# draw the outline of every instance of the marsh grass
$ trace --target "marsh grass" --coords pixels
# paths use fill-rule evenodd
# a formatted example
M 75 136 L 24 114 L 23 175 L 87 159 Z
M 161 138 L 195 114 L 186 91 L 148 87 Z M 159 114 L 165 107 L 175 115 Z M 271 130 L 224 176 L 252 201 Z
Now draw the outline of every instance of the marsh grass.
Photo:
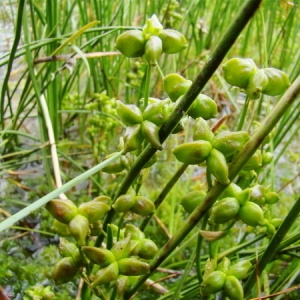
M 81 183 L 94 173 L 87 193 L 87 197 L 117 189 L 121 184 L 121 178 L 100 173 L 101 166 L 86 174 L 86 170 L 100 163 L 106 155 L 117 150 L 118 138 L 123 132 L 114 112 L 114 99 L 121 99 L 125 103 L 138 104 L 147 86 L 147 67 L 141 59 L 130 59 L 113 54 L 116 37 L 125 30 L 141 27 L 149 16 L 155 13 L 165 26 L 179 29 L 188 39 L 189 47 L 178 55 L 164 56 L 158 62 L 164 74 L 178 72 L 192 81 L 202 68 L 215 47 L 221 39 L 243 1 L 144 1 L 50 1 L 20 0 L 17 4 L 9 1 L 1 5 L 2 16 L 9 16 L 9 21 L 15 30 L 15 37 L 6 53 L 0 56 L 2 85 L 0 103 L 1 130 L 0 135 L 0 174 L 5 178 L 10 177 L 8 170 L 26 169 L 31 162 L 43 162 L 43 174 L 52 193 L 36 195 L 42 200 L 36 208 L 64 192 L 73 200 L 71 187 Z M 298 25 L 299 2 L 265 0 L 228 53 L 227 58 L 235 56 L 252 57 L 259 67 L 271 66 L 286 71 L 292 83 L 300 73 L 299 31 Z M 280 191 L 281 200 L 276 210 L 277 216 L 285 217 L 296 200 L 299 193 L 299 169 L 290 167 L 299 164 L 299 98 L 285 113 L 274 129 L 270 150 L 275 156 L 273 163 L 259 174 L 258 183 L 271 186 L 276 191 Z M 213 251 L 199 234 L 199 227 L 195 227 L 160 266 L 168 270 L 179 270 L 181 275 L 161 282 L 170 290 L 160 299 L 196 299 L 199 294 L 199 280 L 209 254 Z M 231 115 L 226 126 L 235 131 L 239 125 L 248 130 L 254 120 L 261 122 L 272 112 L 277 99 L 265 96 L 250 104 L 242 121 L 238 120 L 245 104 L 244 97 L 227 87 L 219 67 L 203 91 L 216 100 L 220 109 L 220 116 L 229 111 Z M 172 185 L 156 215 L 156 221 L 150 219 L 144 230 L 161 246 L 182 227 L 187 216 L 178 202 L 180 197 L 192 189 L 198 189 L 201 184 L 194 174 L 202 169 L 188 167 L 182 178 Z M 285 246 L 275 260 L 269 264 L 266 270 L 267 274 L 276 274 L 271 285 L 266 279 L 250 290 L 254 298 L 262 288 L 266 292 L 275 293 L 299 284 L 299 242 L 287 238 L 297 235 L 297 220 L 290 225 L 288 236 L 283 242 Z M 219 260 L 226 254 L 234 261 L 240 258 L 249 258 L 254 264 L 266 249 L 269 239 L 241 227 L 227 236 L 217 246 Z M 172 158 L 171 150 L 182 138 L 173 137 L 166 141 L 166 152 L 158 154 L 158 162 L 147 178 L 139 177 L 142 192 L 155 199 L 180 167 Z M 152 66 L 149 95 L 164 99 L 161 74 Z M 49 143 L 51 132 L 57 145 L 58 158 L 53 157 Z M 43 112 L 41 100 L 44 96 L 49 117 Z M 55 176 L 55 165 L 63 180 L 61 185 Z M 202 247 L 201 256 L 196 253 L 197 245 Z M 61 55 L 63 60 L 53 60 L 54 55 Z M 32 197 L 26 204 L 35 203 L 36 197 Z M 146 298 L 150 300 L 148 291 L 142 291 Z M 72 180 L 71 174 L 83 173 Z M 28 130 L 33 119 L 33 130 Z M 16 61 L 21 66 L 15 70 Z M 288 268 L 280 274 L 285 264 Z M 21 294 L 25 287 L 18 287 Z M 67 147 L 65 140 L 72 141 Z M 30 213 L 30 208 L 21 217 Z M 156 281 L 161 278 L 154 274 Z M 291 297 L 298 294 L 294 290 Z M 187 131 L 185 139 L 190 138 Z M 0 202 L 5 203 L 5 196 Z M 5 209 L 10 209 L 6 202 Z M 286 255 L 286 260 L 279 255 Z M 197 266 L 195 271 L 194 259 Z

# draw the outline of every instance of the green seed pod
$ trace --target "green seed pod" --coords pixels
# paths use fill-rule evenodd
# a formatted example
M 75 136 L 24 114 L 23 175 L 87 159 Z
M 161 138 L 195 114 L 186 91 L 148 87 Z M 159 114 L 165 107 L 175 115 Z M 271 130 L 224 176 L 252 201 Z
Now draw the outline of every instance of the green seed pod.
M 131 195 L 127 194 L 125 194 L 118 197 L 115 202 L 112 206 L 113 209 L 117 212 L 128 212 L 133 206 L 135 202 L 134 203 L 134 199 Z
M 131 125 L 139 124 L 139 123 L 143 122 L 143 119 L 142 114 L 139 108 L 135 105 L 131 104 L 127 104 L 127 105 L 122 102 L 118 100 L 116 102 L 116 107 L 117 113 L 123 123 L 130 126 Z
M 144 259 L 152 259 L 156 255 L 158 251 L 158 247 L 157 246 L 152 240 L 148 239 L 143 239 L 141 240 L 140 241 L 140 250 L 138 254 L 138 256 Z
M 51 230 L 52 231 L 61 236 L 67 237 L 71 235 L 67 224 L 62 223 L 55 219 L 52 225 Z
M 224 290 L 227 297 L 231 300 L 243 300 L 244 298 L 244 294 L 242 286 L 240 282 L 236 277 L 232 276 L 227 276 L 225 281 Z
M 119 160 L 112 163 L 111 163 L 102 169 L 103 172 L 111 174 L 116 174 L 121 172 L 125 169 L 126 165 L 126 162 L 123 155 Z M 118 152 L 114 152 L 108 155 L 104 158 L 104 161 L 113 156 Z
M 141 126 L 141 130 L 144 137 L 152 146 L 152 147 L 157 149 L 162 150 L 162 146 L 160 142 L 159 135 L 158 133 L 159 129 L 155 124 L 149 121 L 145 120 L 142 124 Z
M 224 191 L 219 198 L 222 199 L 228 197 L 233 197 L 238 199 L 238 195 L 242 192 L 242 190 L 239 186 L 234 183 L 230 183 L 230 184 Z
M 126 128 L 126 130 L 124 134 L 124 147 L 123 154 L 126 154 L 127 152 L 131 152 L 141 147 L 142 143 L 144 140 L 144 138 L 141 131 L 141 125 L 139 124 L 131 126 L 130 126 Z
M 167 54 L 171 54 L 179 52 L 184 49 L 187 48 L 187 41 L 184 35 L 181 33 L 175 30 L 170 29 L 160 30 L 158 37 L 162 40 L 163 52 Z
M 148 62 L 151 63 L 155 63 L 160 57 L 162 53 L 162 41 L 159 37 L 152 35 L 148 41 L 146 42 L 145 51 L 145 56 Z
M 243 205 L 242 205 L 238 213 L 239 216 L 242 221 L 243 222 L 248 225 L 253 227 L 257 226 L 264 225 L 265 221 L 263 212 L 260 206 L 253 202 L 249 201 L 248 201 Z
M 240 204 L 243 205 L 248 201 L 250 201 L 251 196 L 252 192 L 252 188 L 247 188 L 245 189 L 237 195 L 237 198 Z
M 65 257 L 57 263 L 54 269 L 53 274 L 53 279 L 55 283 L 56 284 L 60 284 L 65 283 L 73 279 L 77 273 L 78 269 L 74 262 L 73 258 L 71 257 Z
M 123 258 L 127 258 L 129 256 L 130 252 L 130 236 L 127 237 L 117 242 L 116 242 L 110 250 L 117 260 L 119 260 Z
M 212 143 L 213 147 L 223 153 L 225 157 L 229 157 L 234 154 L 241 150 L 247 141 L 249 141 L 250 137 L 249 133 L 245 131 L 230 132 L 228 131 L 223 131 L 218 134 L 215 137 Z
M 117 295 L 117 299 L 122 300 L 124 299 L 124 294 L 129 290 L 130 286 L 130 281 L 128 276 L 120 275 L 122 276 L 119 276 L 116 282 Z
M 160 22 L 155 14 L 154 14 L 150 17 L 152 18 L 147 19 L 145 24 L 143 28 L 143 32 L 145 36 L 158 35 L 161 30 L 163 30 L 163 26 Z
M 112 263 L 116 261 L 116 259 L 112 252 L 110 250 L 106 249 L 88 246 L 83 246 L 82 249 L 82 251 L 92 263 L 100 265 L 102 268 L 107 266 Z
M 279 195 L 275 192 L 269 192 L 265 194 L 264 195 L 265 199 L 265 203 L 268 204 L 274 204 L 278 202 L 279 200 Z
M 199 117 L 196 121 L 195 125 L 194 126 L 194 131 L 193 140 L 205 140 L 211 142 L 214 137 L 214 135 L 209 126 L 206 120 L 205 120 L 201 117 Z
M 211 208 L 209 221 L 210 223 L 221 224 L 225 223 L 233 219 L 237 216 L 240 209 L 240 205 L 239 201 L 235 198 L 231 197 L 227 197 L 216 202 Z
M 202 203 L 206 196 L 206 193 L 203 191 L 191 191 L 186 194 L 181 198 L 180 203 L 182 205 L 186 212 L 191 213 L 192 213 L 195 208 Z
M 210 153 L 207 159 L 207 168 L 212 175 L 214 175 L 217 180 L 218 181 L 223 184 L 229 184 L 230 182 L 229 178 L 228 177 L 228 166 L 225 157 L 222 152 L 219 151 L 213 148 Z
M 55 199 L 53 200 L 52 200 L 46 204 L 46 208 L 55 219 L 62 223 L 67 224 L 77 215 L 77 207 L 71 200 L 65 199 Z
M 253 156 L 249 159 L 245 165 L 244 164 L 243 170 L 249 171 L 258 169 L 262 167 L 262 157 L 261 150 L 256 150 Z
M 145 216 L 154 213 L 156 208 L 154 203 L 149 199 L 145 197 L 141 196 L 135 196 L 134 199 L 134 204 L 132 208 L 131 207 L 131 211 L 142 216 Z
M 103 222 L 100 221 L 90 224 L 90 236 L 97 236 L 103 233 L 103 228 L 102 223 Z
M 108 205 L 109 206 L 111 206 L 112 202 L 112 201 L 111 197 L 102 195 L 100 196 L 99 196 L 93 199 L 92 201 L 102 202 Z
M 257 72 L 257 68 L 253 60 L 249 58 L 232 58 L 222 65 L 223 70 L 224 74 L 223 73 L 224 78 L 230 85 L 239 87 L 240 88 L 244 89 L 248 86 L 250 78 Z
M 219 271 L 221 271 L 227 274 L 227 272 L 230 266 L 231 262 L 229 258 L 225 257 L 224 257 L 220 263 L 218 265 L 216 270 Z
M 164 77 L 163 81 L 164 89 L 167 94 L 172 101 L 174 102 L 181 96 L 185 94 L 191 85 L 192 81 L 186 79 L 178 74 L 174 73 L 171 73 Z
M 213 271 L 213 272 L 209 274 L 201 284 L 201 292 L 203 296 L 204 296 L 215 293 L 222 290 L 224 286 L 226 278 L 226 274 L 224 272 L 220 271 Z
M 245 92 L 249 98 L 254 100 L 259 98 L 260 95 L 263 89 L 264 89 L 268 82 L 268 79 L 264 72 L 260 69 L 251 77 L 248 85 L 246 89 L 245 88 Z
M 102 219 L 103 219 L 106 214 L 110 209 L 110 206 L 103 202 L 97 201 L 92 201 L 84 203 L 83 203 L 79 205 L 78 209 L 78 213 L 84 216 L 88 219 L 89 223 L 94 223 Z
M 226 272 L 227 276 L 233 276 L 240 280 L 244 279 L 252 266 L 251 262 L 248 260 L 242 260 L 229 267 L 228 271 Z
M 149 103 L 143 113 L 143 119 L 151 122 L 158 126 L 162 125 L 165 120 L 166 120 L 168 116 L 168 112 L 166 106 L 166 101 L 159 100 L 154 102 L 149 99 Z
M 79 246 L 83 246 L 85 243 L 86 238 L 89 232 L 89 222 L 87 218 L 79 214 L 77 216 L 72 219 L 68 226 L 71 234 L 74 238 Z
M 137 276 L 145 274 L 147 274 L 151 271 L 150 270 L 149 264 L 146 263 L 139 260 L 135 258 L 123 258 L 118 261 L 119 272 L 121 275 L 132 276 Z
M 60 242 L 58 248 L 59 252 L 62 257 L 72 257 L 73 260 L 76 265 L 80 260 L 80 255 L 78 247 L 77 248 L 76 244 L 72 243 L 67 240 L 63 238 L 60 238 Z
M 137 227 L 131 224 L 126 224 L 124 235 L 126 237 L 130 236 L 130 239 L 133 240 L 140 240 L 145 238 L 145 234 Z
M 262 155 L 262 164 L 263 166 L 267 165 L 271 163 L 274 157 L 274 154 L 271 152 L 264 152 Z
M 139 30 L 130 30 L 123 33 L 119 36 L 118 37 L 116 41 L 115 48 L 119 50 L 124 56 L 129 57 L 140 57 L 144 55 L 145 51 L 145 47 L 146 41 L 144 37 L 143 32 Z
M 283 71 L 273 68 L 263 68 L 265 69 L 261 69 L 265 74 L 267 78 L 267 85 L 263 88 L 262 93 L 272 96 L 274 96 L 278 95 L 282 93 L 290 86 L 290 82 L 288 76 Z
M 216 117 L 218 110 L 217 105 L 215 101 L 209 97 L 203 94 L 200 94 L 195 100 L 187 112 L 187 114 L 191 117 L 195 119 L 201 117 L 206 120 Z
M 102 284 L 109 283 L 117 279 L 117 278 L 119 274 L 118 263 L 116 262 L 114 262 L 104 268 L 102 268 L 96 273 L 94 281 L 92 283 L 92 287 L 94 287 L 98 286 Z
M 200 141 L 196 141 L 182 144 L 178 146 L 172 151 L 175 156 L 178 161 L 188 164 L 199 164 L 205 161 L 209 155 L 212 149 L 210 142 L 202 140 L 198 140 Z

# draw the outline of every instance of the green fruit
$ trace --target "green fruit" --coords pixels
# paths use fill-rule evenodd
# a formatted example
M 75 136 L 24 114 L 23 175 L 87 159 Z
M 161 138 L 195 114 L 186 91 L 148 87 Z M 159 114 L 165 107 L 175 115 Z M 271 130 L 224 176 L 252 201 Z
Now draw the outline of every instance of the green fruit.
M 105 283 L 109 283 L 117 279 L 117 278 L 119 274 L 118 263 L 116 262 L 111 263 L 111 264 L 104 268 L 102 268 L 96 273 L 94 281 L 92 283 L 92 287 L 94 287 Z
M 83 203 L 79 205 L 78 209 L 78 213 L 84 216 L 88 219 L 89 223 L 94 223 L 104 218 L 104 217 L 110 209 L 110 206 L 103 202 L 95 201 L 91 201 L 89 202 Z
M 151 122 L 158 126 L 162 125 L 165 120 L 167 119 L 168 115 L 168 111 L 166 105 L 167 104 L 166 101 L 158 100 L 153 102 L 154 98 L 153 99 L 152 102 L 150 97 L 148 106 L 146 108 L 143 113 L 143 119 Z
M 224 191 L 221 195 L 220 198 L 221 199 L 228 197 L 232 197 L 237 198 L 238 196 L 242 191 L 242 190 L 239 186 L 234 183 L 231 183 Z
M 278 95 L 282 93 L 290 86 L 290 82 L 288 76 L 283 71 L 273 68 L 263 68 L 265 69 L 260 69 L 263 71 L 267 78 L 267 82 L 266 86 L 262 89 L 262 93 L 272 96 L 274 96 Z
M 207 141 L 200 140 L 198 141 L 191 142 L 183 144 L 182 144 L 178 146 L 173 150 L 173 154 L 175 155 L 176 159 L 184 163 L 189 164 L 199 164 L 206 160 L 206 159 L 209 155 L 212 149 L 212 148 L 211 144 Z
M 242 286 L 240 282 L 236 277 L 232 276 L 227 276 L 225 281 L 224 290 L 227 297 L 231 300 L 244 300 L 244 294 Z
M 275 192 L 269 192 L 265 194 L 264 195 L 265 199 L 265 203 L 268 204 L 274 204 L 278 202 L 279 200 L 279 195 Z
M 159 133 L 158 135 L 159 129 L 154 123 L 146 120 L 141 124 L 141 131 L 144 137 L 152 146 L 152 147 L 157 149 L 162 150 L 162 146 L 160 142 Z
M 207 159 L 207 168 L 208 170 L 217 180 L 218 181 L 223 184 L 229 184 L 230 182 L 229 178 L 228 177 L 228 166 L 225 157 L 222 152 L 219 151 L 213 148 L 210 153 Z
M 239 151 L 240 151 L 247 141 L 249 141 L 250 137 L 249 133 L 245 131 L 229 132 L 231 131 L 223 131 L 218 134 L 214 138 L 212 143 L 213 147 L 223 153 L 225 157 L 228 157 L 234 154 Z
M 149 264 L 146 263 L 135 258 L 123 258 L 118 261 L 119 274 L 129 276 L 137 276 L 145 274 L 147 274 L 150 272 L 150 268 Z
M 153 35 L 150 38 L 146 43 L 145 50 L 145 56 L 148 62 L 151 63 L 155 63 L 160 57 L 162 53 L 162 40 L 158 37 Z
M 110 250 L 117 260 L 119 260 L 123 258 L 127 258 L 129 256 L 130 252 L 130 236 L 128 236 L 124 239 L 120 240 L 114 244 L 112 248 Z
M 52 200 L 46 204 L 46 208 L 55 219 L 62 223 L 67 224 L 77 215 L 77 206 L 71 201 L 67 199 L 55 199 L 53 200 Z
M 201 292 L 203 296 L 204 296 L 215 293 L 223 289 L 225 282 L 226 278 L 226 274 L 224 272 L 220 271 L 213 271 L 213 272 L 209 274 L 201 284 Z
M 191 117 L 195 119 L 201 117 L 206 120 L 216 117 L 218 110 L 217 105 L 215 101 L 209 97 L 203 94 L 200 94 L 195 100 L 187 112 L 187 114 Z
M 257 68 L 253 60 L 249 58 L 232 58 L 222 65 L 225 80 L 232 86 L 236 86 L 243 89 L 247 88 L 250 78 L 256 73 L 257 69 Z
M 229 258 L 225 257 L 224 257 L 221 262 L 217 265 L 217 269 L 215 270 L 221 271 L 227 274 L 227 272 L 230 266 L 231 262 Z
M 145 234 L 137 227 L 131 224 L 126 224 L 124 235 L 126 237 L 130 236 L 130 239 L 133 240 L 140 240 L 145 238 Z
M 252 157 L 248 160 L 246 164 L 244 165 L 243 170 L 248 171 L 254 170 L 258 169 L 262 167 L 262 157 L 261 150 L 256 150 Z
M 210 128 L 210 127 L 207 122 L 207 121 L 200 117 L 196 120 L 196 122 L 194 126 L 194 132 L 193 139 L 196 140 L 205 140 L 211 142 L 214 137 L 214 135 Z
M 147 19 L 145 24 L 143 28 L 143 34 L 148 37 L 149 36 L 154 35 L 158 35 L 161 30 L 163 30 L 163 26 L 162 25 L 155 14 L 154 14 L 150 17 L 152 18 Z
M 118 100 L 116 102 L 116 107 L 117 113 L 123 123 L 127 125 L 132 125 L 141 123 L 143 120 L 142 114 L 139 108 L 136 106 L 132 104 L 127 104 L 127 105 Z
M 81 246 L 85 244 L 86 242 L 86 238 L 89 232 L 89 222 L 87 218 L 79 214 L 78 215 L 74 217 L 71 221 L 68 226 L 71 234 L 74 238 L 79 246 Z
M 132 208 L 131 207 L 131 211 L 137 214 L 144 216 L 154 213 L 156 208 L 155 209 L 155 204 L 149 199 L 145 197 L 141 196 L 135 196 L 134 199 L 134 204 Z
M 123 33 L 117 38 L 115 46 L 124 56 L 129 57 L 140 57 L 144 55 L 145 51 L 145 47 L 146 41 L 144 37 L 143 32 L 139 30 L 130 30 Z
M 243 205 L 242 205 L 238 213 L 239 216 L 242 221 L 246 224 L 253 227 L 263 225 L 265 224 L 264 215 L 262 210 L 260 206 L 253 202 L 249 201 L 248 201 Z
M 174 73 L 172 73 L 163 78 L 163 83 L 165 91 L 169 97 L 172 101 L 176 101 L 179 97 L 185 94 L 191 85 L 192 81 L 186 79 L 178 74 Z
M 150 259 L 154 258 L 154 257 L 158 251 L 158 247 L 157 246 L 152 240 L 148 239 L 142 239 L 140 242 L 140 250 L 138 254 L 138 256 L 144 259 Z
M 221 224 L 225 223 L 233 219 L 237 216 L 240 209 L 240 205 L 239 201 L 235 198 L 231 197 L 227 197 L 216 202 L 211 208 L 209 221 L 210 223 Z
M 89 246 L 84 246 L 83 248 L 82 246 L 82 251 L 92 263 L 100 265 L 101 267 L 105 267 L 112 263 L 112 262 L 116 261 L 116 259 L 112 252 L 110 250 L 106 249 Z
M 249 98 L 254 100 L 259 98 L 259 97 L 261 93 L 268 83 L 268 79 L 264 72 L 260 69 L 251 77 L 248 85 L 245 90 L 245 92 Z
M 206 196 L 206 193 L 202 191 L 191 191 L 183 196 L 180 202 L 180 203 L 183 207 L 188 213 L 192 213 L 195 208 L 202 203 Z
M 124 141 L 124 145 L 123 154 L 126 154 L 127 152 L 131 152 L 136 150 L 142 146 L 142 142 L 144 141 L 144 138 L 141 131 L 141 125 L 139 124 L 138 124 L 131 126 L 127 127 L 123 137 Z
M 242 260 L 237 263 L 229 267 L 228 271 L 225 273 L 229 276 L 233 276 L 240 280 L 244 279 L 247 274 L 252 266 L 251 262 L 248 260 Z
M 53 272 L 53 279 L 55 283 L 56 284 L 60 284 L 65 283 L 73 279 L 76 274 L 77 274 L 78 268 L 75 264 L 72 257 L 65 257 L 62 259 L 57 263 Z
M 128 194 L 125 194 L 118 197 L 115 202 L 112 206 L 113 209 L 117 212 L 127 212 L 132 208 L 134 204 L 134 200 L 132 196 Z
M 124 170 L 126 166 L 126 160 L 123 155 L 119 160 L 112 163 L 111 163 L 102 169 L 103 172 L 111 174 L 114 174 L 122 172 Z M 113 152 L 105 157 L 104 160 L 105 160 L 115 155 L 116 153 L 117 152 Z
M 78 247 L 77 248 L 76 244 L 72 243 L 67 240 L 63 238 L 60 238 L 60 240 L 59 247 L 58 247 L 60 255 L 63 257 L 72 257 L 73 260 L 75 264 L 78 264 L 80 261 L 80 255 Z
M 160 30 L 158 37 L 162 40 L 163 52 L 169 54 L 171 54 L 179 52 L 187 47 L 187 41 L 183 34 L 175 30 L 170 29 Z

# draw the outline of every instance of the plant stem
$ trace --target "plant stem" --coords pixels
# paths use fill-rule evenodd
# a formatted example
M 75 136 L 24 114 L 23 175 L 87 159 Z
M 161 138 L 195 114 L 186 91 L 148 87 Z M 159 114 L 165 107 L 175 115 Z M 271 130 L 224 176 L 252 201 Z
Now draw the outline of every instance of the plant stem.
M 245 119 L 249 105 L 250 101 L 250 98 L 247 96 L 243 107 L 241 116 L 240 117 L 239 124 L 237 129 L 238 131 L 242 130 L 245 120 Z
M 144 108 L 145 110 L 148 105 L 149 94 L 150 86 L 151 70 L 151 65 L 152 64 L 148 63 L 146 69 L 145 81 L 144 92 Z

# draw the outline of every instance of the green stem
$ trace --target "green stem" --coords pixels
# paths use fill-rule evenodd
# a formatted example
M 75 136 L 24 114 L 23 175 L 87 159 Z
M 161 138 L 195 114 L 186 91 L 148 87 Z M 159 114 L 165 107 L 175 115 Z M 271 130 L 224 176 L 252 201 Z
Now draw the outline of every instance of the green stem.
M 249 105 L 250 101 L 250 98 L 248 97 L 247 96 L 243 107 L 241 116 L 240 117 L 239 124 L 237 129 L 238 131 L 242 130 L 245 120 Z
M 248 294 L 255 283 L 258 276 L 262 273 L 269 261 L 271 261 L 278 250 L 280 242 L 281 242 L 288 231 L 291 227 L 298 216 L 300 212 L 300 197 L 299 197 L 286 217 L 267 247 L 259 261 L 257 267 L 253 271 L 249 277 L 244 287 L 244 291 L 246 296 Z
M 71 180 L 57 189 L 51 192 L 25 208 L 0 223 L 0 232 L 6 229 L 14 224 L 31 213 L 62 193 L 66 192 L 68 190 L 77 184 L 85 180 L 102 169 L 108 165 L 121 157 L 121 152 L 118 152 L 106 160 L 95 166 L 87 171 L 83 173 L 79 176 Z
M 151 71 L 151 65 L 152 64 L 148 63 L 146 69 L 146 76 L 144 90 L 144 108 L 145 110 L 148 105 L 149 93 L 150 89 L 150 85 Z

